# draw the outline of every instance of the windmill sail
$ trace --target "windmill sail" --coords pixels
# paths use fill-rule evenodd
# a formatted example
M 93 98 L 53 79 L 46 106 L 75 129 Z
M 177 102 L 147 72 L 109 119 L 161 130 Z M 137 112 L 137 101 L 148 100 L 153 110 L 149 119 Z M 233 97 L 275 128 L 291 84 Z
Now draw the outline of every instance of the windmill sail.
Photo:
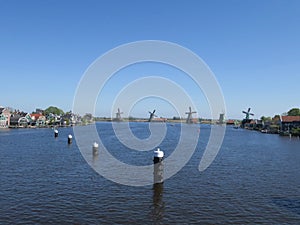
M 193 114 L 197 112 L 195 111 L 192 112 L 192 110 L 190 106 L 189 108 L 189 112 L 184 113 L 188 115 L 186 120 L 186 124 L 187 122 L 188 124 L 193 123 L 192 113 Z
M 153 117 L 157 117 L 157 115 L 155 115 L 156 110 L 154 108 L 153 112 L 151 112 L 149 111 L 150 116 L 149 117 L 148 122 L 151 122 L 153 118 Z

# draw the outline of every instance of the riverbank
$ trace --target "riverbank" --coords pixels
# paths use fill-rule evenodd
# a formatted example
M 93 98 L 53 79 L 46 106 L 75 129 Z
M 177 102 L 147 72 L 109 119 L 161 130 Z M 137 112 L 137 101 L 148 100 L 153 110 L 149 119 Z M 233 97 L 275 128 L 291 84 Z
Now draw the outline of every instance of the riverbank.
M 93 124 L 94 123 L 85 123 L 83 124 L 78 124 L 62 125 L 41 125 L 37 126 L 33 125 L 22 126 L 24 125 L 19 126 L 19 125 L 13 126 L 9 126 L 5 129 L 23 129 L 21 128 L 30 129 L 47 128 L 54 128 L 63 127 L 67 128 L 65 127 L 81 126 L 85 126 Z

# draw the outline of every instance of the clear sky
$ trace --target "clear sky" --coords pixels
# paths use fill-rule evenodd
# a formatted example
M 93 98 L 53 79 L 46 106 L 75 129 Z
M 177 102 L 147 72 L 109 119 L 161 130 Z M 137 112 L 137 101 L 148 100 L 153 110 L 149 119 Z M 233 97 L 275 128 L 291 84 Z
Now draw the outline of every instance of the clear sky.
M 236 0 L 180 1 L 176 0 L 164 1 L 90 1 L 30 0 L 26 1 L 0 0 L 0 64 L 1 90 L 0 105 L 31 112 L 38 108 L 46 108 L 52 104 L 66 111 L 72 109 L 74 94 L 82 76 L 90 64 L 100 56 L 111 49 L 126 43 L 143 40 L 160 40 L 174 42 L 189 49 L 201 57 L 214 73 L 222 89 L 226 103 L 227 117 L 240 119 L 244 116 L 241 111 L 251 107 L 256 118 L 284 113 L 293 107 L 300 107 L 300 96 L 299 92 L 300 72 L 300 0 L 258 0 L 244 1 Z M 96 116 L 110 116 L 109 101 L 126 83 L 122 77 L 131 75 L 130 81 L 145 75 L 161 75 L 180 83 L 192 97 L 195 103 L 199 117 L 208 117 L 209 113 L 206 100 L 187 77 L 179 74 L 175 80 L 171 76 L 175 70 L 161 66 L 138 65 L 135 70 L 128 68 L 116 75 L 102 93 L 104 101 L 99 97 L 96 109 Z M 147 112 L 155 108 L 159 116 L 174 116 L 174 109 L 168 104 L 156 99 L 145 99 L 137 103 L 132 112 L 133 116 L 147 116 Z

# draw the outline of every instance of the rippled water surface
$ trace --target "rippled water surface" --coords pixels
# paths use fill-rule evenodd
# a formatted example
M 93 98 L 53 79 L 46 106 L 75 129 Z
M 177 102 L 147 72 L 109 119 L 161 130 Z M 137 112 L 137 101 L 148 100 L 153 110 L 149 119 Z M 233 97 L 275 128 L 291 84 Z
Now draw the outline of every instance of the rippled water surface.
M 196 151 L 190 160 L 182 170 L 162 184 L 139 187 L 134 187 L 118 184 L 108 180 L 99 175 L 87 164 L 76 145 L 76 139 L 71 145 L 67 144 L 67 134 L 73 134 L 72 128 L 59 128 L 59 137 L 55 139 L 52 129 L 22 129 L 0 130 L 0 224 L 113 224 L 238 224 L 260 223 L 265 224 L 300 224 L 300 140 L 288 138 L 228 127 L 223 144 L 215 160 L 208 169 L 203 172 L 198 172 L 198 166 L 210 134 L 210 126 L 201 126 L 199 139 Z M 97 129 L 106 147 L 115 157 L 124 162 L 136 165 L 146 165 L 152 163 L 152 152 L 141 152 L 131 150 L 121 144 L 115 136 L 110 123 L 97 123 Z M 172 152 L 180 136 L 180 124 L 167 124 L 167 134 L 160 146 L 165 152 L 167 158 Z M 147 123 L 131 123 L 130 128 L 137 137 L 144 139 L 150 135 Z M 199 125 L 191 125 L 191 132 L 199 132 Z

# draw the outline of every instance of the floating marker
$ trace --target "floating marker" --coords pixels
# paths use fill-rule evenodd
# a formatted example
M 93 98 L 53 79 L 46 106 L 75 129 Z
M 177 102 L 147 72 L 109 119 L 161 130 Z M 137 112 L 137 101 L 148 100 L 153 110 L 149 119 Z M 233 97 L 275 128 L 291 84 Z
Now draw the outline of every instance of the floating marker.
M 93 153 L 94 157 L 96 155 L 98 155 L 98 150 L 99 146 L 98 143 L 94 142 L 93 145 Z
M 54 131 L 54 137 L 57 138 L 58 136 L 58 130 L 56 128 Z
M 72 135 L 70 133 L 68 136 L 68 144 L 71 144 L 72 142 Z
M 163 162 L 164 152 L 159 149 L 161 148 L 156 148 L 158 149 L 154 151 L 154 156 L 153 160 L 154 164 L 154 184 L 161 183 L 163 183 L 163 173 L 164 167 Z

